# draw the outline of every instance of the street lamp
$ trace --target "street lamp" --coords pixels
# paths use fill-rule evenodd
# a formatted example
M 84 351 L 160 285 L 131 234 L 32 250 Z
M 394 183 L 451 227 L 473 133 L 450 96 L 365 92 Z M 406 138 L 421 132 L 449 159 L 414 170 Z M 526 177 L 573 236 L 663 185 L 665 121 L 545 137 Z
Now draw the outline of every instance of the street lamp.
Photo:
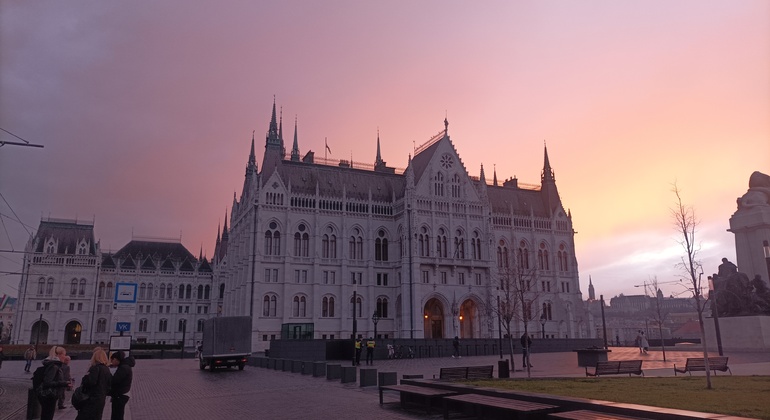
M 723 352 L 719 322 L 718 313 L 717 295 L 717 291 L 712 276 L 708 276 L 709 293 L 709 297 L 713 310 L 714 319 L 715 327 L 715 332 L 717 343 L 718 352 L 719 356 L 723 356 Z M 713 292 L 713 298 L 711 297 Z
M 374 335 L 375 341 L 377 338 L 377 325 L 379 321 L 381 318 L 379 314 L 379 311 L 375 311 L 372 316 L 372 321 L 374 325 Z
M 763 247 L 764 255 L 766 262 L 768 274 L 768 279 L 770 279 L 770 244 L 768 240 L 764 240 L 763 243 Z
M 545 313 L 543 313 L 540 318 L 541 329 L 542 333 L 542 338 L 545 338 L 545 325 L 547 320 L 546 319 Z

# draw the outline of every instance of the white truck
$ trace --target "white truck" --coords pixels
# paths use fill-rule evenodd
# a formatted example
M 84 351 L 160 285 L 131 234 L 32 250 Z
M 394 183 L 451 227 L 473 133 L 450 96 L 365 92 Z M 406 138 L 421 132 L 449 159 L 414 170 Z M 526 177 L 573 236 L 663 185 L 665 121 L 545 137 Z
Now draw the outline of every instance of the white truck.
M 211 371 L 219 367 L 225 367 L 238 366 L 239 370 L 243 370 L 251 353 L 251 334 L 252 318 L 247 316 L 240 316 L 236 317 L 217 317 L 204 321 L 203 336 L 199 360 L 201 371 L 208 366 Z

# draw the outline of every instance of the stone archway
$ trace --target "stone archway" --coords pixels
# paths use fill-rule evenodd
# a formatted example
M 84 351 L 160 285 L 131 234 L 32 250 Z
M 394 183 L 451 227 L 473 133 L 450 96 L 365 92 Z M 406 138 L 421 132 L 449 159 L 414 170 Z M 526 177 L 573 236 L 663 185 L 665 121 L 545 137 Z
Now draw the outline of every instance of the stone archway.
M 41 320 L 37 320 L 33 325 L 31 331 L 30 340 L 30 344 L 47 344 L 48 340 L 48 332 L 49 328 L 47 323 Z
M 478 318 L 478 309 L 475 301 L 468 299 L 461 303 L 459 317 L 460 327 L 459 338 L 477 338 L 477 332 L 479 327 Z
M 82 331 L 82 325 L 77 321 L 71 321 L 66 325 L 65 329 L 64 344 L 80 344 Z
M 428 339 L 429 338 L 436 339 L 445 338 L 444 323 L 445 323 L 444 316 L 444 309 L 442 303 L 437 299 L 433 298 L 427 301 L 424 308 L 424 338 Z

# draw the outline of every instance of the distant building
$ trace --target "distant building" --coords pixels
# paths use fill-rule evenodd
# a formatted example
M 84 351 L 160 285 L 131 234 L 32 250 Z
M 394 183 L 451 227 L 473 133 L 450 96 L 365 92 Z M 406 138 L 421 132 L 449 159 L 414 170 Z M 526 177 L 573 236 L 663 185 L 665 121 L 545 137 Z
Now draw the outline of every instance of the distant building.
M 546 149 L 540 185 L 521 185 L 515 177 L 498 184 L 496 173 L 489 183 L 482 166 L 477 177 L 469 174 L 448 134 L 448 122 L 444 121 L 444 130 L 416 149 L 404 171 L 387 166 L 381 157 L 379 135 L 373 166 L 343 160 L 331 161 L 317 158 L 312 151 L 300 156 L 296 122 L 290 154 L 285 151 L 282 125 L 273 105 L 260 172 L 252 139 L 242 192 L 232 203 L 229 232 L 226 225 L 212 262 L 216 282 L 224 284 L 224 315 L 253 315 L 253 349 L 265 349 L 274 338 L 350 338 L 355 316 L 358 335 L 373 335 L 372 314 L 379 314 L 378 336 L 392 338 L 496 337 L 498 325 L 493 313 L 501 271 L 510 266 L 538 271 L 527 307 L 533 320 L 529 330 L 540 330 L 538 318 L 544 316 L 546 337 L 586 337 L 593 334 L 581 299 L 571 214 L 563 208 Z M 515 327 L 523 332 L 522 322 Z
M 0 296 L 0 343 L 6 343 L 10 342 L 10 338 L 13 327 L 13 320 L 17 299 L 6 295 Z
M 93 223 L 50 218 L 40 222 L 39 228 L 25 248 L 24 266 L 19 288 L 19 297 L 11 336 L 14 343 L 55 343 L 59 344 L 108 343 L 110 335 L 117 335 L 112 317 L 116 283 L 136 283 L 138 292 L 135 317 L 128 332 L 137 342 L 174 343 L 181 341 L 185 329 L 186 345 L 193 345 L 196 335 L 202 331 L 202 321 L 211 316 L 221 290 L 214 287 L 211 267 L 205 258 L 196 259 L 180 242 L 152 240 L 133 240 L 115 253 L 103 253 L 94 237 Z

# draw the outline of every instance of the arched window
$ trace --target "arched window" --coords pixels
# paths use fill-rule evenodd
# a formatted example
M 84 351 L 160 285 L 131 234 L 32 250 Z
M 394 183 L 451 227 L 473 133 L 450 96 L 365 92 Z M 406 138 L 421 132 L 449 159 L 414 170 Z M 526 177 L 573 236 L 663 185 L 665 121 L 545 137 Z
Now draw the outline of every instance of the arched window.
M 46 253 L 51 254 L 55 253 L 56 252 L 55 247 L 55 245 L 53 241 L 49 241 L 49 242 L 46 247 Z
M 473 236 L 471 240 L 472 252 L 472 259 L 476 260 L 480 260 L 481 258 L 481 239 L 480 239 L 478 231 L 474 231 Z
M 188 284 L 185 289 L 185 298 L 189 300 L 190 299 L 192 298 L 192 286 L 189 284 Z
M 517 251 L 517 264 L 520 269 L 529 269 L 530 267 L 529 257 L 529 253 L 527 245 L 525 241 L 521 241 L 519 245 L 519 249 Z
M 378 315 L 382 318 L 388 318 L 388 300 L 386 297 L 382 297 L 377 299 L 377 303 L 376 310 Z
M 203 292 L 204 288 L 203 285 L 199 285 L 197 289 L 197 293 L 196 296 L 199 300 L 204 298 Z
M 452 197 L 455 198 L 459 198 L 460 196 L 460 178 L 456 173 L 452 178 Z
M 263 301 L 263 316 L 268 317 L 276 317 L 276 311 L 277 299 L 275 295 L 265 295 Z
M 98 333 L 102 333 L 106 332 L 106 326 L 107 322 L 106 319 L 101 318 L 103 319 L 98 319 L 97 322 L 96 332 Z
M 353 297 L 352 296 L 350 300 L 351 308 L 351 317 L 358 318 L 362 317 L 362 299 L 361 297 L 357 295 L 356 297 L 355 304 L 355 313 L 353 305 L 354 301 Z
M 152 283 L 149 283 L 147 289 L 147 299 L 152 300 L 154 297 L 153 291 L 154 292 Z
M 223 283 L 221 283 L 219 287 L 219 299 L 223 299 L 224 295 L 225 288 L 225 284 Z
M 295 296 L 293 300 L 293 317 L 306 317 L 306 298 L 303 296 Z
M 500 240 L 497 249 L 497 259 L 499 268 L 505 268 L 509 267 L 508 249 L 504 240 Z
M 443 228 L 439 228 L 438 233 L 436 239 L 436 245 L 437 251 L 436 255 L 439 257 L 446 258 L 448 253 L 447 250 L 447 244 L 446 233 Z
M 419 244 L 420 254 L 421 257 L 430 257 L 430 238 L 428 230 L 425 226 L 421 227 L 421 228 L 418 240 Z
M 295 233 L 294 238 L 294 255 L 301 257 L 308 257 L 309 253 L 309 235 L 307 231 L 308 229 L 304 223 L 300 223 L 298 226 L 298 232 Z
M 186 330 L 186 320 L 184 319 L 180 319 L 178 322 L 178 332 L 182 332 Z
M 357 260 L 363 260 L 363 242 L 360 229 L 355 227 L 349 240 L 349 255 L 350 259 Z
M 45 291 L 45 278 L 40 278 L 38 284 L 38 289 L 37 294 L 40 295 L 44 295 Z
M 159 321 L 158 332 L 167 332 L 168 324 L 168 323 L 167 319 L 160 319 Z
M 264 255 L 280 255 L 280 233 L 278 230 L 278 226 L 276 222 L 270 222 L 269 229 L 265 233 Z
M 79 290 L 79 295 L 81 296 L 85 296 L 86 284 L 86 279 L 80 279 Z
M 179 294 L 178 292 L 179 299 L 184 299 L 185 293 L 185 285 L 181 284 L 179 286 Z
M 203 330 L 204 323 L 204 319 L 198 319 L 196 328 L 196 332 L 202 332 Z
M 113 299 L 113 284 L 112 282 L 108 282 L 106 288 L 106 295 L 105 297 L 109 299 Z
M 322 317 L 334 317 L 334 311 L 335 313 L 334 306 L 334 297 L 329 296 L 331 297 L 324 297 L 322 301 Z
M 456 235 L 454 239 L 455 250 L 454 254 L 454 258 L 465 259 L 465 255 L 464 236 L 462 230 L 458 229 L 456 232 Z
M 547 247 L 545 243 L 541 242 L 539 246 L 538 255 L 538 268 L 542 270 L 549 270 L 549 262 L 548 258 L 549 256 Z
M 145 299 L 147 286 L 145 283 L 141 283 L 139 287 L 139 294 L 138 298 L 141 299 Z
M 141 332 L 147 332 L 147 328 L 148 320 L 146 319 L 140 319 L 139 324 L 138 331 Z
M 71 287 L 70 294 L 71 296 L 75 296 L 77 294 L 78 288 L 78 281 L 77 279 L 73 279 L 71 282 Z
M 49 278 L 47 282 L 46 294 L 49 295 L 53 295 L 54 284 L 54 280 L 53 278 Z
M 167 285 L 166 292 L 168 301 L 169 300 L 173 299 L 173 297 L 172 284 L 168 283 Z M 181 299 L 181 296 L 180 297 Z
M 208 285 L 207 284 L 204 288 L 204 299 L 210 299 L 210 286 Z
M 436 175 L 434 185 L 434 194 L 441 197 L 444 196 L 444 175 L 440 172 L 439 171 Z
M 100 282 L 98 286 L 98 296 L 99 298 L 103 298 L 104 296 L 105 288 L 105 284 L 104 282 Z
M 380 229 L 378 232 L 378 236 L 375 240 L 375 261 L 388 261 L 388 241 L 384 229 Z
M 552 320 L 552 307 L 550 302 L 546 302 L 544 303 L 543 304 L 542 313 L 542 317 L 543 317 L 547 320 Z
M 559 271 L 568 271 L 568 259 L 567 252 L 566 248 L 564 244 L 560 244 L 559 249 L 557 253 L 557 257 L 559 264 Z
M 330 226 L 326 228 L 326 232 L 322 237 L 322 258 L 336 258 L 336 236 L 333 232 L 333 228 Z

